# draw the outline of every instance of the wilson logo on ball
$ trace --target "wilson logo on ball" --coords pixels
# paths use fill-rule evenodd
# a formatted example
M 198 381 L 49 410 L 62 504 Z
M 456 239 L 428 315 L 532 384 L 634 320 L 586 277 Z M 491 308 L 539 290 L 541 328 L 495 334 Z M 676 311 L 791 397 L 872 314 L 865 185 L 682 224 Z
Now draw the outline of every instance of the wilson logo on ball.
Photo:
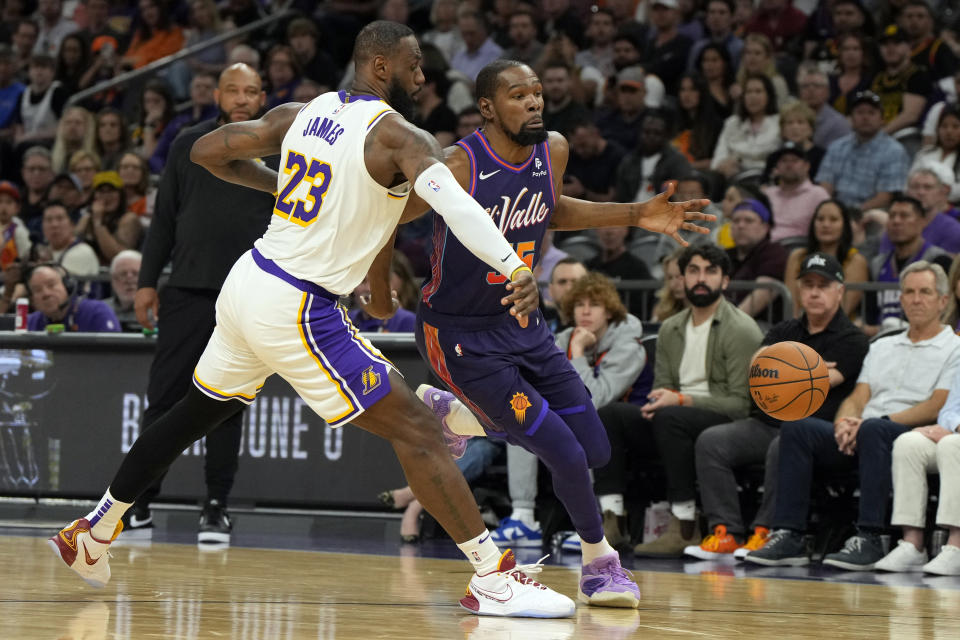
M 775 369 L 771 369 L 763 368 L 758 365 L 753 365 L 750 370 L 750 377 L 756 377 L 778 379 L 779 377 L 779 371 Z

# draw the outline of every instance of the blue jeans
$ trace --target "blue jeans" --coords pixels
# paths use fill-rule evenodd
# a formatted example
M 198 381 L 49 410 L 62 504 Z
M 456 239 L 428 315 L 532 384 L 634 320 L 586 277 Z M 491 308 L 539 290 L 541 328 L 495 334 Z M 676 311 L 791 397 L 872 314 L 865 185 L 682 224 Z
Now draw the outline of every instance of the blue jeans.
M 874 418 L 863 421 L 857 434 L 855 455 L 849 456 L 839 452 L 835 439 L 833 423 L 817 418 L 809 418 L 799 421 L 782 423 L 780 430 L 780 446 L 778 491 L 773 527 L 806 531 L 814 466 L 835 470 L 858 469 L 860 493 L 858 527 L 883 528 L 887 523 L 887 502 L 892 489 L 892 448 L 894 439 L 911 428 L 889 420 Z
M 502 441 L 481 437 L 474 437 L 468 441 L 464 454 L 460 459 L 454 461 L 469 484 L 481 477 L 486 469 L 494 460 L 504 445 Z

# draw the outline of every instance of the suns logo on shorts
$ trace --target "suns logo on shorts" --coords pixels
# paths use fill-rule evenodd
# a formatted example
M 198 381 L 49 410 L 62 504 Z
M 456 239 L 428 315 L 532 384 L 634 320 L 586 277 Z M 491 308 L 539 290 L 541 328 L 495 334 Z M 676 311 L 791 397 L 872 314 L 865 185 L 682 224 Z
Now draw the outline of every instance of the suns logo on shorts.
M 515 417 L 518 423 L 524 424 L 526 411 L 532 405 L 527 396 L 522 392 L 516 392 L 513 396 L 509 404 L 515 415 Z
M 363 395 L 367 395 L 372 391 L 380 386 L 381 382 L 381 375 L 374 371 L 374 367 L 370 366 L 362 372 L 363 391 Z

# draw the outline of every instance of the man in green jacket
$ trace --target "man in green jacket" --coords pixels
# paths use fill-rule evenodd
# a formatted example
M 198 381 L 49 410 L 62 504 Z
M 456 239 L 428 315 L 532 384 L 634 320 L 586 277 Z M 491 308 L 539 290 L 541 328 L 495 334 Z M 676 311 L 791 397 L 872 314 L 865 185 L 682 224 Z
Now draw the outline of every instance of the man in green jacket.
M 755 321 L 721 296 L 730 280 L 731 263 L 724 251 L 713 245 L 687 247 L 679 261 L 691 307 L 665 321 L 659 331 L 653 385 L 647 404 L 640 406 L 618 403 L 600 411 L 600 417 L 607 429 L 613 453 L 610 464 L 595 471 L 595 489 L 608 526 L 620 530 L 605 532 L 609 540 L 625 541 L 623 495 L 627 480 L 627 460 L 648 458 L 655 451 L 665 468 L 671 511 L 670 524 L 663 535 L 652 543 L 638 545 L 635 549 L 637 555 L 656 557 L 680 557 L 685 546 L 700 539 L 695 524 L 695 441 L 700 433 L 711 426 L 747 416 L 751 405 L 747 382 L 750 358 L 760 344 L 763 336 Z

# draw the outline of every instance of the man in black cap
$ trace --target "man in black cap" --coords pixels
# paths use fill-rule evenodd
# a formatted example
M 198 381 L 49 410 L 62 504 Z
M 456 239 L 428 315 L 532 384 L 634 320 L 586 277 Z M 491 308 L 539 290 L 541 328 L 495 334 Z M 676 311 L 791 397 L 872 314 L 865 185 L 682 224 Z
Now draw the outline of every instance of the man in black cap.
M 910 162 L 910 158 L 902 146 L 881 129 L 883 125 L 881 99 L 872 91 L 861 91 L 854 96 L 851 106 L 852 133 L 839 139 L 830 145 L 817 173 L 816 180 L 830 194 L 845 205 L 855 207 L 863 211 L 873 208 L 884 208 L 890 203 L 893 193 L 904 189 Z
M 708 427 L 698 438 L 695 447 L 697 476 L 703 509 L 715 538 L 685 549 L 685 555 L 706 559 L 711 559 L 759 549 L 767 539 L 772 524 L 776 493 L 780 421 L 765 414 L 754 405 L 748 418 Z M 868 349 L 868 339 L 847 317 L 842 308 L 845 287 L 842 267 L 835 257 L 825 253 L 812 253 L 804 259 L 798 279 L 802 317 L 786 320 L 772 327 L 763 340 L 762 347 L 784 341 L 796 341 L 810 346 L 828 362 L 831 389 L 822 405 L 812 416 L 831 423 L 842 400 L 852 392 Z M 742 517 L 734 470 L 748 465 L 764 463 L 766 459 L 763 502 L 753 522 L 753 534 L 748 538 Z
M 771 232 L 771 240 L 778 242 L 786 238 L 807 236 L 809 224 L 819 203 L 830 198 L 829 194 L 823 187 L 813 184 L 809 178 L 810 164 L 805 150 L 796 143 L 788 141 L 776 152 L 772 155 L 771 162 L 777 182 L 774 186 L 764 187 L 763 191 L 770 201 L 774 219 L 776 223 Z
M 904 128 L 916 125 L 925 107 L 927 96 L 931 95 L 934 87 L 926 68 L 915 64 L 911 59 L 911 47 L 906 33 L 896 25 L 890 25 L 883 31 L 878 39 L 883 68 L 875 77 L 870 89 L 880 97 L 883 111 L 884 129 L 888 134 L 892 134 Z

